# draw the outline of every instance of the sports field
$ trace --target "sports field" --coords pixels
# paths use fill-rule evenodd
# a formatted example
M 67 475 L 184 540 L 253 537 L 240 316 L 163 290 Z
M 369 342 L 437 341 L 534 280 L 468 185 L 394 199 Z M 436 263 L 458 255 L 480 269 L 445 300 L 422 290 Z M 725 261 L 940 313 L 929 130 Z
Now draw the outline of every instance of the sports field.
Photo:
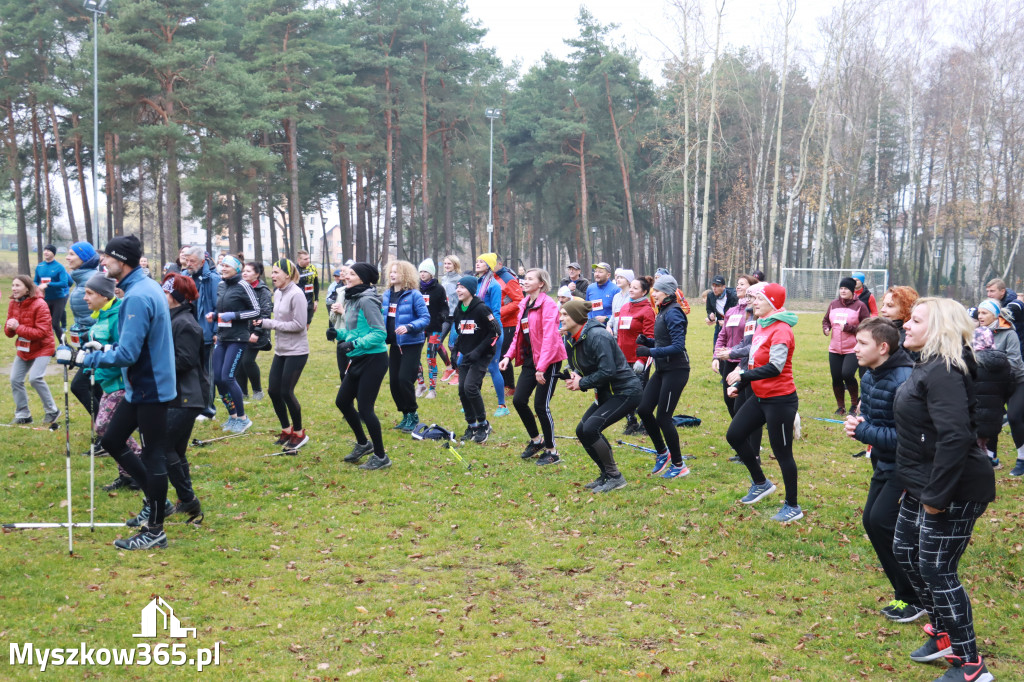
M 495 433 L 485 446 L 463 445 L 458 450 L 470 469 L 432 442 L 417 442 L 388 428 L 384 435 L 393 468 L 372 474 L 340 462 L 354 442 L 333 403 L 338 381 L 333 345 L 322 340 L 327 318 L 320 310 L 311 332 L 312 355 L 298 389 L 311 442 L 295 457 L 265 457 L 278 430 L 269 399 L 246 407 L 256 424 L 250 434 L 191 450 L 192 475 L 206 514 L 200 528 L 168 523 L 169 549 L 145 553 L 118 552 L 111 544 L 125 529 L 76 530 L 74 558 L 68 558 L 66 530 L 11 531 L 0 534 L 0 634 L 6 647 L 122 648 L 187 641 L 187 653 L 219 643 L 220 662 L 201 673 L 205 680 L 584 680 L 675 677 L 700 680 L 933 680 L 943 667 L 911 663 L 906 655 L 923 641 L 919 624 L 892 624 L 877 613 L 893 596 L 861 528 L 860 514 L 870 475 L 869 461 L 850 457 L 861 448 L 843 435 L 840 426 L 810 419 L 832 416 L 834 407 L 819 314 L 800 316 L 795 369 L 805 436 L 796 445 L 804 520 L 783 527 L 769 520 L 782 503 L 782 490 L 751 508 L 737 503 L 750 483 L 723 439 L 729 421 L 710 362 L 711 329 L 694 323 L 687 339 L 694 370 L 677 411 L 702 418 L 701 427 L 680 430 L 692 474 L 672 481 L 648 477 L 653 458 L 634 449 L 615 448 L 628 487 L 597 497 L 581 487 L 597 475 L 592 462 L 573 440 L 558 440 L 563 465 L 543 467 L 519 459 L 526 435 L 516 415 L 494 420 Z M 981 652 L 998 680 L 1024 680 L 1024 481 L 1009 478 L 1007 469 L 997 472 L 998 499 L 980 521 L 960 572 L 971 594 Z M 0 522 L 66 521 L 64 433 L 2 427 Z M 193 668 L 154 665 L 47 667 L 48 678 L 157 679 L 195 675 Z M 80 407 L 71 408 L 74 519 L 88 521 L 88 423 Z M 157 595 L 171 605 L 182 626 L 196 629 L 196 639 L 140 639 L 140 613 Z M 420 419 L 463 431 L 456 388 L 444 385 L 434 401 L 420 401 Z M 553 405 L 558 433 L 569 436 L 591 397 L 558 389 Z M 139 510 L 138 492 L 97 495 L 96 521 L 121 521 Z M 40 678 L 39 665 L 12 665 L 9 651 L 0 678 Z M 385 387 L 376 411 L 387 428 L 399 420 Z M 97 459 L 97 487 L 117 476 L 112 460 Z M 10 365 L 14 341 L 0 341 L 0 365 Z M 217 424 L 197 424 L 197 438 L 221 436 Z M 1004 437 L 999 456 L 1012 465 L 1011 439 Z M 483 391 L 490 413 L 497 403 L 487 380 Z M 9 396 L 0 405 L 4 422 L 14 414 Z M 51 389 L 60 395 L 60 376 L 51 376 Z M 38 399 L 29 391 L 34 414 L 41 417 Z

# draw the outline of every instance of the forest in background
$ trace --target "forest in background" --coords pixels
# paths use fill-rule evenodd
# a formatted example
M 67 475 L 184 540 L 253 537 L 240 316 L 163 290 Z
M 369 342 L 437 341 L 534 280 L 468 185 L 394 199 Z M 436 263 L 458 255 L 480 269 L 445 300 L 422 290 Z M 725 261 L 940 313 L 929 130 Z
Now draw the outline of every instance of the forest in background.
M 171 261 L 182 242 L 182 219 L 199 220 L 208 234 L 227 234 L 233 251 L 251 231 L 258 259 L 278 258 L 278 230 L 286 245 L 307 245 L 302 216 L 320 215 L 320 226 L 340 226 L 346 257 L 375 261 L 478 253 L 487 246 L 489 126 L 484 110 L 495 106 L 493 212 L 495 249 L 508 260 L 561 272 L 567 259 L 631 266 L 642 273 L 669 266 L 688 290 L 703 288 L 715 273 L 729 277 L 757 266 L 776 279 L 780 267 L 887 268 L 892 282 L 913 284 L 922 292 L 974 297 L 983 281 L 997 275 L 1017 283 L 1024 273 L 1019 194 L 1024 166 L 1024 10 L 1017 2 L 987 0 L 940 12 L 926 2 L 846 0 L 810 33 L 794 31 L 795 0 L 781 0 L 761 46 L 722 46 L 723 1 L 666 0 L 666 17 L 678 30 L 658 82 L 641 73 L 639 56 L 582 7 L 566 59 L 549 56 L 527 68 L 503 62 L 480 42 L 486 33 L 460 0 L 354 0 L 343 2 L 268 0 L 114 0 L 99 20 L 100 149 L 92 145 L 92 16 L 76 1 L 0 0 L 0 203 L 10 206 L 18 229 L 19 271 L 30 271 L 29 234 L 39 245 L 62 238 L 102 243 L 112 234 L 139 233 L 149 253 Z M 96 152 L 105 216 L 91 205 L 91 166 Z M 269 244 L 252 227 L 263 215 L 272 217 Z

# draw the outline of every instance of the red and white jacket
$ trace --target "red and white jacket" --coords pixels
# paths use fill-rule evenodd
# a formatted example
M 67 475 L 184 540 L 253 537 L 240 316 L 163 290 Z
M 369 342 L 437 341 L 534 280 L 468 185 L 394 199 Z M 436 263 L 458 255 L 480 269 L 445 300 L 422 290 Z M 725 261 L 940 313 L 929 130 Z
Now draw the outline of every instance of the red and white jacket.
M 796 391 L 792 370 L 792 360 L 795 349 L 795 340 L 791 325 L 786 318 L 774 320 L 764 328 L 758 321 L 751 343 L 749 359 L 749 369 L 745 373 L 744 380 L 751 380 L 757 373 L 757 369 L 770 363 L 772 347 L 784 345 L 788 350 L 782 372 L 776 376 L 749 381 L 754 395 L 762 399 L 790 395 Z
M 41 294 L 20 299 L 12 298 L 9 303 L 7 320 L 18 319 L 19 327 L 13 331 L 5 326 L 4 330 L 7 337 L 12 338 L 16 337 L 16 351 L 19 358 L 26 361 L 31 361 L 41 357 L 53 356 L 55 352 L 55 344 L 50 313 L 46 303 Z

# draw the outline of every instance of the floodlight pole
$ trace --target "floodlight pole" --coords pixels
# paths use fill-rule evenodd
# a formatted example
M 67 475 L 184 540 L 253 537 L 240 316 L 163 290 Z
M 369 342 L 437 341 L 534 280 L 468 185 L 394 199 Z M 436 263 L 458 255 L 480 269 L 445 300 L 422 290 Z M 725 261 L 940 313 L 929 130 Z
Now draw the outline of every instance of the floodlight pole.
M 93 214 L 95 218 L 96 232 L 95 236 L 97 244 L 101 243 L 100 222 L 100 212 L 98 206 L 98 188 L 97 159 L 99 151 L 98 130 L 98 25 L 98 15 L 104 14 L 108 0 L 85 0 L 85 9 L 93 13 L 94 45 L 93 92 L 93 105 L 94 109 L 93 132 L 92 176 L 93 184 L 92 192 L 93 206 Z
M 488 252 L 493 252 L 493 166 L 493 130 L 494 120 L 500 117 L 501 113 L 501 109 L 489 108 L 485 112 L 485 116 L 490 120 L 490 149 L 489 172 L 488 195 L 488 215 L 487 222 L 488 244 Z

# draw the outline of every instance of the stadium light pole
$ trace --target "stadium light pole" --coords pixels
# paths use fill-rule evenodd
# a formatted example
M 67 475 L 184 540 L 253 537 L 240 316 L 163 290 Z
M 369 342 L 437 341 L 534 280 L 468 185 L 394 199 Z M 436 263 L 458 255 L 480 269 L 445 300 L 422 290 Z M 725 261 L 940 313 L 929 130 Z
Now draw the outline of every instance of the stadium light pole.
M 92 191 L 93 197 L 93 216 L 95 216 L 96 234 L 95 233 L 96 243 L 100 243 L 100 212 L 98 208 L 98 189 L 97 160 L 99 147 L 98 134 L 98 16 L 106 13 L 108 0 L 85 0 L 84 7 L 88 11 L 93 13 L 94 48 L 93 53 L 94 60 L 93 69 L 93 106 L 94 110 L 93 131 L 92 177 L 93 185 Z
M 493 252 L 493 184 L 493 132 L 494 120 L 500 117 L 501 110 L 496 108 L 487 108 L 484 115 L 490 120 L 490 151 L 489 172 L 488 195 L 488 217 L 487 221 L 488 243 L 488 252 Z

